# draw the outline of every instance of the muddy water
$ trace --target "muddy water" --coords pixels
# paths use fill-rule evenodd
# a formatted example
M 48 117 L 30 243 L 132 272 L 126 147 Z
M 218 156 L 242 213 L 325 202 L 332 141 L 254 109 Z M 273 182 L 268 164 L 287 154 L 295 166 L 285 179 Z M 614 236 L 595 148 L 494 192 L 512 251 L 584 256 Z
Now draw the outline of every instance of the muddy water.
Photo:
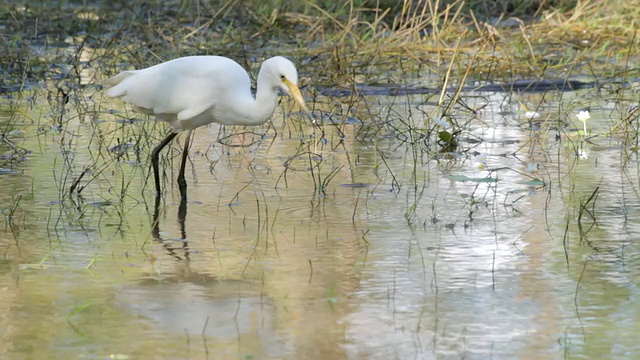
M 53 89 L 37 89 L 3 98 L 1 113 L 7 139 L 24 150 L 24 159 L 6 163 L 1 198 L 5 225 L 0 232 L 0 352 L 3 358 L 207 358 L 312 359 L 367 358 L 556 358 L 565 357 L 630 358 L 640 355 L 638 305 L 639 202 L 637 159 L 619 137 L 604 135 L 630 108 L 602 97 L 594 90 L 560 94 L 468 94 L 467 104 L 484 107 L 474 115 L 456 108 L 456 120 L 465 125 L 456 152 L 439 155 L 435 137 L 414 142 L 408 127 L 434 127 L 424 121 L 434 108 L 424 97 L 365 97 L 349 105 L 355 112 L 341 115 L 346 123 L 313 128 L 285 98 L 270 124 L 256 129 L 205 127 L 195 133 L 187 173 L 189 200 L 181 204 L 175 182 L 181 147 L 176 145 L 163 156 L 165 193 L 157 208 L 148 166 L 150 150 L 168 130 L 102 95 L 93 87 L 74 92 L 67 106 L 45 101 Z M 318 96 L 314 105 L 318 114 L 347 107 L 345 99 Z M 597 136 L 585 142 L 575 113 L 591 108 L 590 131 Z M 530 123 L 523 113 L 522 103 L 537 107 L 541 117 Z

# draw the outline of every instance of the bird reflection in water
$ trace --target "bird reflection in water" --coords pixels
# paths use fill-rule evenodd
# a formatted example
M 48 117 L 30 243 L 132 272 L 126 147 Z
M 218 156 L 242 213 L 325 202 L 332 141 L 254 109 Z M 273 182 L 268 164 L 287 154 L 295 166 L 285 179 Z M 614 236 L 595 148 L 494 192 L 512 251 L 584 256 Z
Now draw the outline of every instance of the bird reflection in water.
M 160 232 L 159 221 L 161 196 L 157 193 L 155 200 L 152 227 L 152 236 L 155 241 L 162 244 L 167 253 L 178 260 L 183 260 L 190 261 L 190 252 L 188 244 L 185 224 L 187 212 L 187 201 L 185 197 L 181 197 L 177 216 L 180 228 L 181 239 L 182 247 L 175 247 L 173 241 L 166 240 L 161 237 Z

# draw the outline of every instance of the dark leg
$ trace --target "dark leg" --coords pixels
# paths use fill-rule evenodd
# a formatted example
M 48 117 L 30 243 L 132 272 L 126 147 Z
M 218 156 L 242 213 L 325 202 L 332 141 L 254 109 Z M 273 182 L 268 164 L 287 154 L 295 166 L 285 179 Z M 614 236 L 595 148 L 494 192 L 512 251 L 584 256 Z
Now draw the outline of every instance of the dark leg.
M 161 196 L 157 193 L 155 200 L 153 217 L 152 230 L 152 234 L 154 238 L 154 240 L 158 241 L 162 241 L 161 236 L 160 238 L 159 217 L 159 209 L 161 202 Z
M 182 200 L 187 198 L 187 185 L 185 177 L 185 171 L 188 154 L 189 149 L 192 130 L 188 130 L 185 141 L 184 146 L 181 163 L 180 171 L 178 177 L 178 183 L 181 196 Z
M 186 240 L 187 238 L 185 222 L 186 222 L 187 208 L 187 202 L 186 198 L 182 198 L 180 202 L 177 217 L 180 227 L 181 235 L 183 240 Z
M 160 180 L 159 173 L 159 164 L 158 166 L 159 158 L 159 154 L 164 147 L 177 135 L 177 133 L 171 132 L 159 145 L 155 147 L 152 153 L 151 157 L 154 174 L 154 177 L 156 189 L 156 195 L 159 197 L 161 194 Z

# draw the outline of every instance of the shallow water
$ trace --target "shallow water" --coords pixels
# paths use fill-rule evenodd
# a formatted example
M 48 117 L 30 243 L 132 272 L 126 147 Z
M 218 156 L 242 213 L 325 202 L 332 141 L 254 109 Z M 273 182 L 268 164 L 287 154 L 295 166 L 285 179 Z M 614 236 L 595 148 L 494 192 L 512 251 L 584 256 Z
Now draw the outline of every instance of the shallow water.
M 6 162 L 0 199 L 6 226 L 0 232 L 0 352 L 3 358 L 197 358 L 323 359 L 338 358 L 631 358 L 639 356 L 638 332 L 639 220 L 638 160 L 628 137 L 605 134 L 638 104 L 614 100 L 596 88 L 567 93 L 465 93 L 462 97 L 475 114 L 455 105 L 451 112 L 462 130 L 456 150 L 441 154 L 433 122 L 434 101 L 429 94 L 393 97 L 368 95 L 354 99 L 314 95 L 313 109 L 324 124 L 316 129 L 284 98 L 270 124 L 255 129 L 208 127 L 195 131 L 187 173 L 189 201 L 181 205 L 175 182 L 181 145 L 163 155 L 165 194 L 157 209 L 149 169 L 149 152 L 168 130 L 116 101 L 107 99 L 93 86 L 72 91 L 68 105 L 46 100 L 59 95 L 50 85 L 4 96 L 0 110 L 6 140 L 19 147 L 24 158 Z M 586 142 L 575 114 L 584 109 L 592 110 L 588 126 L 593 137 Z M 529 123 L 521 103 L 534 108 L 541 116 Z M 5 142 L 2 152 L 15 153 Z

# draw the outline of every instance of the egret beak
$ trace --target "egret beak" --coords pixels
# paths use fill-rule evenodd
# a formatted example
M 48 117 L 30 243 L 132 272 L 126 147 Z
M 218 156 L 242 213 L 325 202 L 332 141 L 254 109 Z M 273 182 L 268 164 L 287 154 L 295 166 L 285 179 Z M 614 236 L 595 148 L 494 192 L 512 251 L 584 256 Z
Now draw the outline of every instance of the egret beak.
M 292 83 L 288 79 L 284 79 L 283 82 L 287 87 L 290 95 L 295 101 L 305 112 L 309 117 L 312 120 L 313 124 L 317 124 L 313 116 L 307 107 L 297 85 Z

